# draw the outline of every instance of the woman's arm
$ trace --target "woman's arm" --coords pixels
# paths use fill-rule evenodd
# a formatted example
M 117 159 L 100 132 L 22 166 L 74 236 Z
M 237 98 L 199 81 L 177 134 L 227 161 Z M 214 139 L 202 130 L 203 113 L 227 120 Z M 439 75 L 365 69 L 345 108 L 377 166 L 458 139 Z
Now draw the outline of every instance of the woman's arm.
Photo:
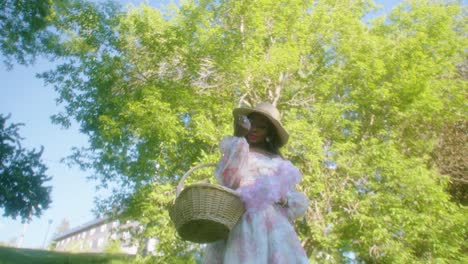
M 248 132 L 250 128 L 250 122 L 247 117 L 243 115 L 238 115 L 234 121 L 234 136 L 225 136 L 220 143 L 220 149 L 223 154 L 222 158 L 219 162 L 215 171 L 215 176 L 219 183 L 230 188 L 235 189 L 239 187 L 241 176 L 240 171 L 245 167 L 249 149 L 249 146 L 244 137 Z
M 283 204 L 282 205 L 285 210 L 287 216 L 290 221 L 293 221 L 298 218 L 304 216 L 305 213 L 308 207 L 309 200 L 306 195 L 298 191 L 294 188 L 294 189 L 290 190 L 286 196 L 283 200 Z
M 223 155 L 216 168 L 214 173 L 216 178 L 219 183 L 225 186 L 236 190 L 239 186 L 242 175 L 242 170 L 246 167 L 248 159 L 249 146 L 245 138 L 241 137 L 229 136 L 225 136 L 220 143 L 220 148 Z
M 302 175 L 297 167 L 294 166 L 291 162 L 287 160 L 283 160 L 280 164 L 278 171 L 280 181 L 282 186 L 286 188 L 281 191 L 281 196 L 277 203 L 283 208 L 289 220 L 292 221 L 304 215 L 307 209 L 309 201 L 306 195 L 300 192 L 296 188 L 297 184 L 299 184 L 302 178 Z

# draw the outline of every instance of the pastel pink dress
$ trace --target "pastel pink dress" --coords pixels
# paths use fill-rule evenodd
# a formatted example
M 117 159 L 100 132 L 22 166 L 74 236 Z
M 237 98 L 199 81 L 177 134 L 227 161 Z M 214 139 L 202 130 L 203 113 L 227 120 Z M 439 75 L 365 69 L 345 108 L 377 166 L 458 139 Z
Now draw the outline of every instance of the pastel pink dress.
M 296 190 L 295 185 L 301 181 L 301 175 L 297 168 L 290 162 L 278 156 L 271 157 L 260 153 L 249 151 L 249 146 L 245 138 L 227 136 L 221 141 L 220 146 L 223 156 L 215 171 L 215 177 L 220 184 L 236 190 L 240 194 L 246 208 L 246 212 L 231 231 L 227 240 L 207 244 L 203 257 L 202 264 L 285 264 L 308 263 L 307 257 L 304 250 L 292 225 L 293 220 L 304 215 L 308 205 L 308 200 L 306 196 Z M 287 197 L 289 206 L 283 207 L 277 204 L 281 197 Z

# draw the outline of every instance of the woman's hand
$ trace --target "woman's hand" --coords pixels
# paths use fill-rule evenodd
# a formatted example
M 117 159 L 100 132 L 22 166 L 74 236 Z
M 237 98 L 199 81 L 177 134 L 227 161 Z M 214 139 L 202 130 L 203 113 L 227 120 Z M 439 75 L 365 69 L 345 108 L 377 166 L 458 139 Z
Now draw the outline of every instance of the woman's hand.
M 239 115 L 234 121 L 234 136 L 241 137 L 242 137 L 246 136 L 250 129 L 251 125 L 249 120 L 246 116 L 242 115 Z
M 280 205 L 283 207 L 288 207 L 288 199 L 284 197 L 281 197 L 278 203 Z

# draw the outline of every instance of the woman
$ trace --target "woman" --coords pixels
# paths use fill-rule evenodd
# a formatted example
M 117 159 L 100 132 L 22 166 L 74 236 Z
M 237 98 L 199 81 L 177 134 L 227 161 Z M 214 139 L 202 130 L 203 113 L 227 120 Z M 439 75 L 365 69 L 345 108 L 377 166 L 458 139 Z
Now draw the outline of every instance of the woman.
M 280 156 L 279 148 L 286 144 L 289 136 L 280 121 L 280 114 L 274 106 L 268 103 L 262 103 L 253 108 L 238 108 L 233 110 L 235 131 L 233 136 L 227 136 L 222 139 L 220 146 L 223 155 L 215 171 L 215 177 L 220 184 L 236 190 L 240 195 L 244 203 L 246 211 L 231 231 L 227 240 L 220 241 L 207 245 L 203 259 L 203 263 L 208 264 L 216 263 L 231 264 L 285 264 L 308 263 L 306 255 L 292 226 L 292 221 L 304 214 L 308 203 L 307 197 L 295 189 L 295 185 L 300 182 L 301 175 L 296 167 Z

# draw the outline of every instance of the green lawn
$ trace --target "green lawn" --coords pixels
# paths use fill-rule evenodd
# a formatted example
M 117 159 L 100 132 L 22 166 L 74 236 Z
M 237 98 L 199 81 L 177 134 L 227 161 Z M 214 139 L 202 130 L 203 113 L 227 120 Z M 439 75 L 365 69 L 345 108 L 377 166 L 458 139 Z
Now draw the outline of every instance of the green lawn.
M 71 253 L 48 251 L 44 250 L 22 249 L 6 247 L 0 247 L 0 264 L 52 264 L 60 263 L 73 264 L 86 264 L 91 263 L 114 264 L 124 264 L 131 263 L 135 257 L 130 255 L 118 254 L 94 253 Z

